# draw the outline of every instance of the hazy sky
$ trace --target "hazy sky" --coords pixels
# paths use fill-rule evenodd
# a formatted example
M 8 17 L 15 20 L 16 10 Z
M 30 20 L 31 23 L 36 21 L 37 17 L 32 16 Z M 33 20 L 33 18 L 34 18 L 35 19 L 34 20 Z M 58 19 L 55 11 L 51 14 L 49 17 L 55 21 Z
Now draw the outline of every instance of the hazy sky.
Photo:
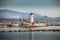
M 0 0 L 0 9 L 8 9 L 17 11 L 22 12 L 26 12 L 31 13 L 29 12 L 36 13 L 46 16 L 53 17 L 60 17 L 60 0 Z

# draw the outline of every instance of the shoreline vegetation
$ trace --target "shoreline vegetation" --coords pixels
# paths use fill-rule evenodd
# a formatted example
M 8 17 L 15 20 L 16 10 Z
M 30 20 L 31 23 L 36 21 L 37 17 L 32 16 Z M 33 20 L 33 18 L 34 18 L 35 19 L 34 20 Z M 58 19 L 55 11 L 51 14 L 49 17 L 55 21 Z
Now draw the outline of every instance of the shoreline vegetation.
M 59 24 L 54 25 L 56 24 L 52 25 L 54 24 L 48 24 L 50 23 L 46 24 L 48 23 L 43 23 L 45 25 L 40 25 L 42 23 L 36 23 L 38 24 L 40 24 L 36 26 L 36 25 L 33 27 L 31 26 L 33 25 L 27 24 L 22 24 L 24 23 L 18 24 L 14 23 L 12 24 L 0 24 L 0 28 L 2 29 L 3 28 L 10 28 L 8 29 L 15 28 L 23 28 L 27 29 L 28 28 L 30 30 L 19 30 L 21 29 L 17 30 L 13 30 L 1 31 L 0 32 L 60 32 L 60 29 L 47 29 L 49 30 L 44 29 L 40 30 L 42 29 L 33 30 L 30 28 L 38 27 L 42 27 L 55 26 L 60 26 L 60 24 L 58 25 Z
M 0 28 L 6 28 L 10 27 L 8 28 L 13 27 L 19 27 L 28 28 L 33 25 L 30 24 L 25 22 L 22 23 L 0 23 Z M 60 26 L 60 22 L 58 23 L 34 23 L 34 27 L 41 27 L 52 26 Z

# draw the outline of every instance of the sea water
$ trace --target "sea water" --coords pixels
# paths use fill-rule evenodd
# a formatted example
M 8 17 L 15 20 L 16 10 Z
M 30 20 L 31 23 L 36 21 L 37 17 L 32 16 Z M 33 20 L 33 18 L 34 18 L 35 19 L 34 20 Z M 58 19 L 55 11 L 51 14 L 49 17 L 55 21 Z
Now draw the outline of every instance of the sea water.
M 1 32 L 0 35 L 0 40 L 30 40 L 30 36 L 32 33 L 33 35 L 33 39 L 36 40 L 60 40 L 60 32 L 33 32 L 30 34 L 30 32 Z

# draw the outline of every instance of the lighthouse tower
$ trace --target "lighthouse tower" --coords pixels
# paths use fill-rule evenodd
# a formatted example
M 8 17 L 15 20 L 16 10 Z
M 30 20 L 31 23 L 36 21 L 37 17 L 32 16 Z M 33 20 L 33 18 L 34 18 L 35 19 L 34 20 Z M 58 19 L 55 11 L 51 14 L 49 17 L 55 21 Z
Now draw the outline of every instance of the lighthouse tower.
M 30 19 L 29 17 L 30 23 L 33 27 L 34 24 L 33 13 L 30 13 Z

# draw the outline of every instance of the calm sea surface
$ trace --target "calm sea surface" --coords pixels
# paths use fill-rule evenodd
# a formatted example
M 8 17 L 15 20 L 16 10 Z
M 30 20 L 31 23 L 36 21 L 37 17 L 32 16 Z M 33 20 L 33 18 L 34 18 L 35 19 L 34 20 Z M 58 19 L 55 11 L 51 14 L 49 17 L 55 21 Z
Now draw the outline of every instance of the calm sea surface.
M 30 32 L 1 32 L 0 35 L 0 40 L 30 40 L 30 34 L 31 36 Z M 31 33 L 33 34 L 33 39 L 36 40 L 60 40 L 60 32 L 35 32 Z

